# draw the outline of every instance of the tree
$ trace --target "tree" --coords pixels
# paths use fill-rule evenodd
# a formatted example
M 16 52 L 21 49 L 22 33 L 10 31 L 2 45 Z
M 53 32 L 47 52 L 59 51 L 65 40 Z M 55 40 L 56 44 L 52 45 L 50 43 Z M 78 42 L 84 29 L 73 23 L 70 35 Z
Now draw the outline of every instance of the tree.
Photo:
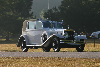
M 9 35 L 20 34 L 21 32 L 22 27 L 22 23 L 26 17 L 27 18 L 32 17 L 32 13 L 30 13 L 32 2 L 31 4 L 32 0 L 27 1 L 29 0 L 0 0 L 0 13 L 1 11 L 0 17 L 1 21 L 0 19 L 0 30 L 1 28 L 0 33 L 1 35 L 6 36 L 6 40 L 9 41 Z
M 40 14 L 40 16 L 42 19 L 46 19 L 44 17 L 44 13 L 47 11 L 44 9 L 43 9 Z
M 93 1 L 83 0 L 85 1 L 81 0 L 64 0 L 60 3 L 62 4 L 58 7 L 57 12 L 56 12 L 57 11 L 55 10 L 53 10 L 53 8 L 47 11 L 44 15 L 45 18 L 50 17 L 51 17 L 50 19 L 56 20 L 63 19 L 64 21 L 63 26 L 64 24 L 64 28 L 68 28 L 67 27 L 69 24 L 70 28 L 74 29 L 75 31 L 80 33 L 81 32 L 89 32 L 87 33 L 92 32 L 100 29 L 99 28 L 100 22 L 99 24 L 100 18 L 99 19 L 100 15 L 100 9 L 99 5 L 100 7 L 100 2 L 98 1 Z M 53 13 L 55 12 L 56 13 Z
M 16 4 L 16 9 L 19 13 L 21 17 L 28 18 L 32 16 L 33 16 L 33 11 L 31 14 L 30 12 L 32 8 L 31 8 L 33 0 L 17 0 L 18 2 Z
M 59 21 L 60 20 L 59 17 L 59 11 L 56 7 L 52 7 L 54 8 L 48 10 L 48 11 L 44 13 L 44 18 L 48 18 L 48 20 Z

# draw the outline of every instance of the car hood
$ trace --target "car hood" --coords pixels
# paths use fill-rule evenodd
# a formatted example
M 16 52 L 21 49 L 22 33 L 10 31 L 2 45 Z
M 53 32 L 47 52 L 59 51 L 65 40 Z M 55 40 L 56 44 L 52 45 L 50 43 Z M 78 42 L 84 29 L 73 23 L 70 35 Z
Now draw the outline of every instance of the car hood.
M 67 30 L 65 29 L 60 29 L 50 28 L 46 28 L 48 29 L 43 29 L 51 35 L 56 34 L 64 35 L 64 30 Z

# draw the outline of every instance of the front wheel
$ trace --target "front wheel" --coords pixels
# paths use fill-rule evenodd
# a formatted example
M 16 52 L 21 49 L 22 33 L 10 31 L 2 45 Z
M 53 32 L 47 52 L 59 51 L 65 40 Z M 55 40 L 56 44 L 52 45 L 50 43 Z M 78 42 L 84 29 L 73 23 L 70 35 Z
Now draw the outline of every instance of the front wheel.
M 56 36 L 53 40 L 53 43 L 52 44 L 54 52 L 59 52 L 60 51 L 60 47 L 58 38 Z
M 82 44 L 81 46 L 76 47 L 76 50 L 79 52 L 83 52 L 84 48 L 84 45 L 86 44 Z

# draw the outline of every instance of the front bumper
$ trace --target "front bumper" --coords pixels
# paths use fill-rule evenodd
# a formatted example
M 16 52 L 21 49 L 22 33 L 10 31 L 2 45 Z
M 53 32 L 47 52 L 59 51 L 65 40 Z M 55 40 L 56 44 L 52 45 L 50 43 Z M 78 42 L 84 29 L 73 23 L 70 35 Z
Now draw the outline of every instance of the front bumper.
M 73 45 L 78 45 L 85 44 L 85 42 L 83 41 L 79 41 L 67 40 L 60 40 L 60 44 L 64 44 Z

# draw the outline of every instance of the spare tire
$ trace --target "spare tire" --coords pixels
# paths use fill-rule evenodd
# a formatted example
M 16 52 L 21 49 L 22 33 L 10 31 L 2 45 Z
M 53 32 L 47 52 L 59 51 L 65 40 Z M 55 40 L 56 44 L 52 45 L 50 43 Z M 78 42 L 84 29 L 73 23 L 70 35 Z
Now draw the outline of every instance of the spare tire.
M 59 52 L 60 51 L 60 47 L 59 40 L 56 36 L 53 40 L 52 46 L 54 51 L 55 52 Z

